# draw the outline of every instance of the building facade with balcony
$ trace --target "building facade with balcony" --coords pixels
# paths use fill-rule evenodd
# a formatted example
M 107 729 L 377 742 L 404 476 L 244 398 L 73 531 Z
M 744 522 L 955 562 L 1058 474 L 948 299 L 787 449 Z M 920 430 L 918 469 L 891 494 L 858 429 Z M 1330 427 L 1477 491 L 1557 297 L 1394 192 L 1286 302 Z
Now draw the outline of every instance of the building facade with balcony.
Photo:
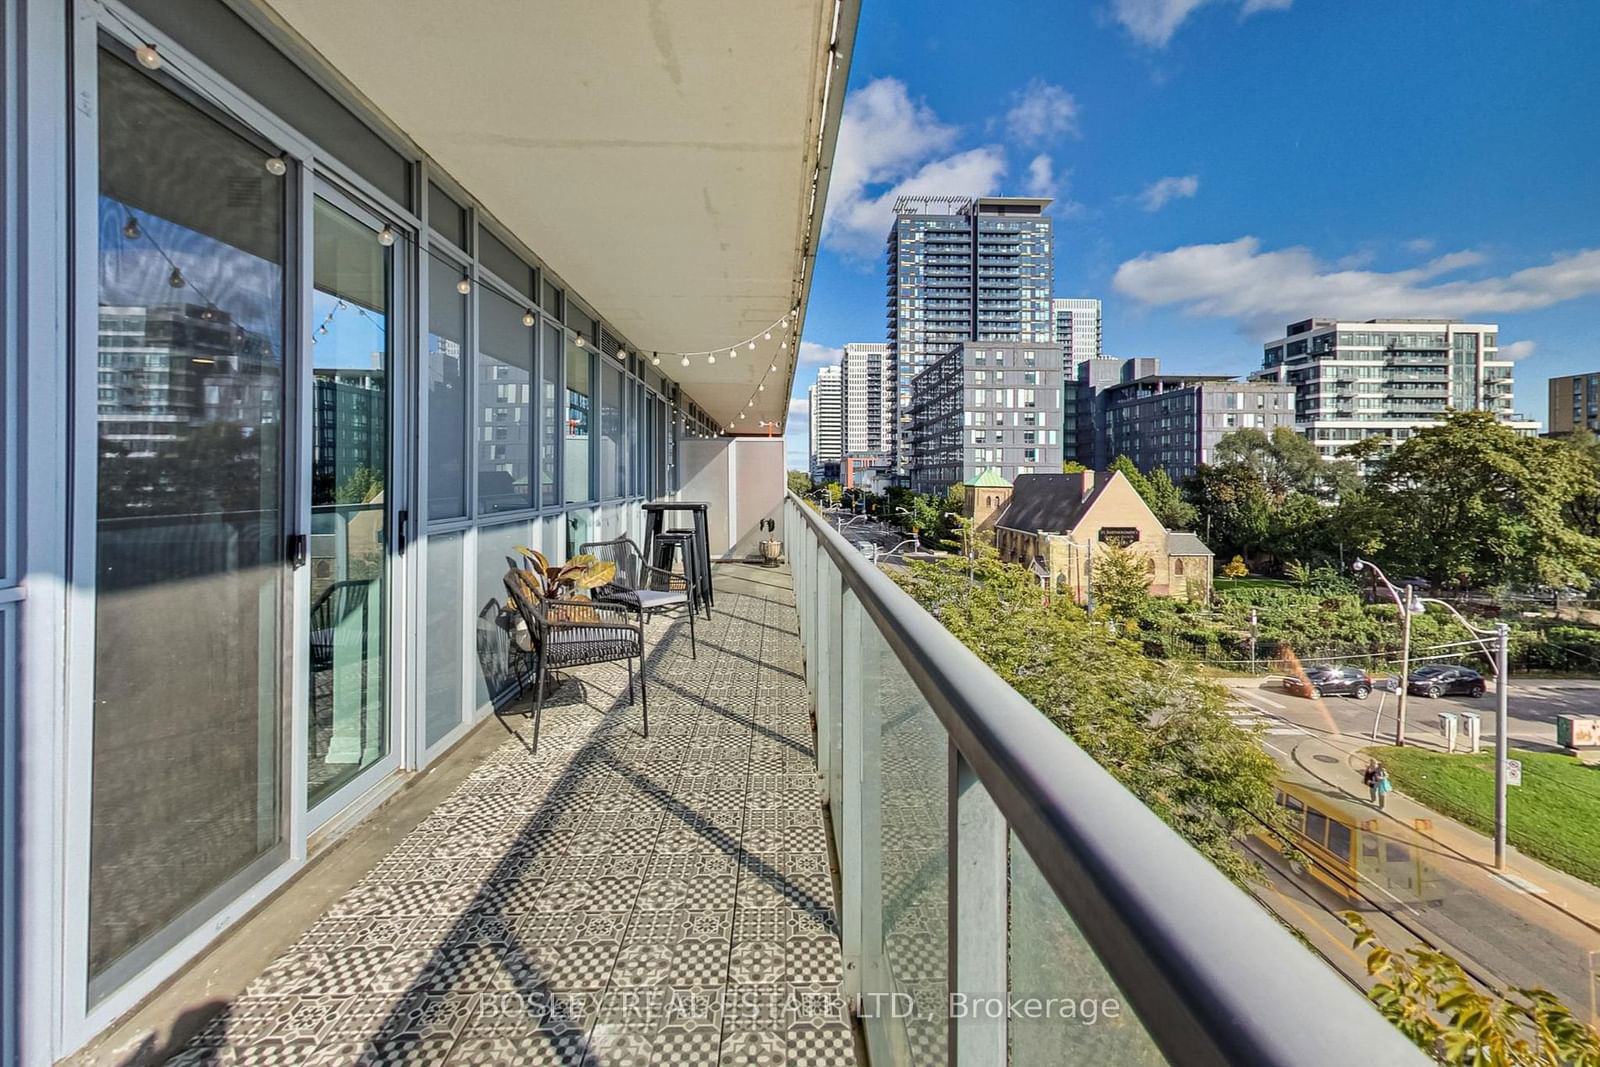
M 840 363 L 842 398 L 842 451 L 847 454 L 870 455 L 884 452 L 888 445 L 893 416 L 894 385 L 888 345 L 883 343 L 850 342 L 845 344 Z
M 909 416 L 909 483 L 914 492 L 939 494 L 991 467 L 1008 480 L 1036 471 L 1059 471 L 1062 461 L 1061 390 L 1058 354 L 1046 345 L 968 341 L 958 345 L 915 377 Z
M 810 469 L 813 478 L 820 480 L 837 480 L 840 463 L 843 457 L 843 399 L 840 367 L 831 365 L 820 368 L 816 380 L 807 390 Z
M 1592 373 L 1553 377 L 1548 380 L 1548 398 L 1547 431 L 1550 436 L 1568 436 L 1581 428 L 1593 432 L 1600 430 L 1600 373 Z
M 1295 389 L 1290 385 L 1258 381 L 1238 381 L 1227 376 L 1165 375 L 1158 372 L 1109 386 L 1097 394 L 1094 401 L 1103 406 L 1104 440 L 1095 451 L 1109 462 L 1119 455 L 1127 456 L 1142 473 L 1163 469 L 1179 484 L 1201 464 L 1214 462 L 1216 446 L 1223 436 L 1239 429 L 1256 429 L 1269 434 L 1279 427 L 1295 429 Z
M 1053 280 L 1053 219 L 1043 213 L 1052 201 L 1047 198 L 912 196 L 899 198 L 887 243 L 888 340 L 895 392 L 894 452 L 897 472 L 905 476 L 910 464 L 909 428 L 913 378 L 955 344 L 968 340 L 1041 344 L 1054 341 L 1051 299 Z
M 1404 441 L 1418 430 L 1440 422 L 1447 411 L 1484 410 L 1522 434 L 1537 434 L 1538 423 L 1515 413 L 1512 362 L 1499 356 L 1498 325 L 1465 323 L 1442 319 L 1373 319 L 1362 321 L 1307 319 L 1288 325 L 1284 337 L 1265 343 L 1263 365 L 1250 379 L 1292 385 L 1296 392 L 1296 424 L 1324 456 L 1333 456 L 1342 447 L 1374 437 L 1393 445 Z

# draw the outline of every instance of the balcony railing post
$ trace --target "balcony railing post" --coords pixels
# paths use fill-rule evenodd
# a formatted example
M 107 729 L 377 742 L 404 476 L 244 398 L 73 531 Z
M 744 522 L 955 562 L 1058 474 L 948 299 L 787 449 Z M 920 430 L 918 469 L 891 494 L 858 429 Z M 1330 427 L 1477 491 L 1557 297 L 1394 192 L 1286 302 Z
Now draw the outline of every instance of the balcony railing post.
M 812 595 L 815 624 L 814 628 L 817 659 L 814 690 L 816 723 L 816 752 L 821 793 L 824 803 L 832 809 L 836 796 L 835 788 L 839 778 L 839 755 L 837 750 L 840 673 L 841 669 L 839 617 L 838 613 L 839 581 L 831 560 L 819 551 L 813 575 L 814 581 Z M 839 827 L 837 811 L 833 811 L 835 833 Z
M 1000 998 L 1003 1005 L 1007 987 L 1008 832 L 1005 820 L 972 769 L 952 742 L 949 751 L 949 789 L 948 846 L 949 850 L 948 959 L 951 1014 L 949 1022 L 949 1062 L 957 1067 L 1003 1067 L 1007 1061 L 1006 1015 L 961 1010 L 978 998 Z

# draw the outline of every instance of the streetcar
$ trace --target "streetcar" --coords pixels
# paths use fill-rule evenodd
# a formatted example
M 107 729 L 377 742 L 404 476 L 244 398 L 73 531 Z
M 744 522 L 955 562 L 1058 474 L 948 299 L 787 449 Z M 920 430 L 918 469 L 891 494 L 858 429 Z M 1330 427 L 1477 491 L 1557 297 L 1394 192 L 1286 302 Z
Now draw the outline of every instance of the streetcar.
M 1364 807 L 1359 801 L 1335 797 L 1301 784 L 1280 780 L 1275 787 L 1276 804 L 1288 812 L 1293 844 L 1305 857 L 1293 864 L 1296 873 L 1313 879 L 1350 905 L 1407 903 L 1420 905 L 1440 903 L 1439 881 L 1425 861 L 1425 838 Z M 1276 835 L 1261 832 L 1257 835 L 1277 846 L 1281 844 Z

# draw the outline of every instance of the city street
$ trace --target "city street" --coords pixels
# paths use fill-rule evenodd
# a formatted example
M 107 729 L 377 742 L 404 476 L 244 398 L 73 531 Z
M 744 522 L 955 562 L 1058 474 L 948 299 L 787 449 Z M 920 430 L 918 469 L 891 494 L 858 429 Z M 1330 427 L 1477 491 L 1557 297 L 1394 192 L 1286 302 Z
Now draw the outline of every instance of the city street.
M 1379 743 L 1394 738 L 1398 694 L 1379 690 L 1363 701 L 1347 697 L 1327 697 L 1318 701 L 1283 691 L 1280 679 L 1225 679 L 1225 683 L 1239 698 L 1293 725 L 1315 733 L 1370 740 L 1377 722 Z M 1600 679 L 1511 680 L 1508 701 L 1509 735 L 1514 746 L 1554 750 L 1557 715 L 1600 715 Z M 1494 736 L 1495 698 L 1493 677 L 1486 679 L 1489 689 L 1480 699 L 1463 696 L 1432 698 L 1414 695 L 1408 697 L 1407 739 L 1437 747 L 1443 743 L 1438 717 L 1440 712 L 1473 712 L 1482 716 L 1482 735 L 1486 743 Z
M 1302 871 L 1292 870 L 1272 848 L 1253 838 L 1246 847 L 1266 866 L 1270 883 L 1256 894 L 1353 980 L 1365 984 L 1364 952 L 1350 950 L 1351 938 L 1336 913 L 1352 907 L 1361 912 L 1387 946 L 1399 949 L 1422 939 L 1454 955 L 1479 980 L 1494 987 L 1542 985 L 1558 994 L 1583 1019 L 1591 1015 L 1600 947 L 1600 890 L 1515 853 L 1504 876 L 1487 865 L 1486 838 L 1394 792 L 1381 812 L 1368 805 L 1359 777 L 1375 718 L 1382 706 L 1381 731 L 1392 737 L 1394 694 L 1378 692 L 1365 701 L 1335 696 L 1312 702 L 1255 679 L 1228 683 L 1236 699 L 1235 722 L 1263 728 L 1262 743 L 1283 768 L 1283 779 L 1310 790 L 1344 813 L 1359 830 L 1414 855 L 1417 889 L 1396 891 L 1368 876 L 1348 899 Z M 1555 714 L 1600 712 L 1600 682 L 1528 681 L 1513 685 L 1510 702 L 1514 742 L 1553 747 Z M 1437 718 L 1438 710 L 1477 710 L 1484 715 L 1486 739 L 1492 731 L 1492 695 L 1478 700 L 1412 698 L 1407 735 L 1418 744 L 1439 745 Z

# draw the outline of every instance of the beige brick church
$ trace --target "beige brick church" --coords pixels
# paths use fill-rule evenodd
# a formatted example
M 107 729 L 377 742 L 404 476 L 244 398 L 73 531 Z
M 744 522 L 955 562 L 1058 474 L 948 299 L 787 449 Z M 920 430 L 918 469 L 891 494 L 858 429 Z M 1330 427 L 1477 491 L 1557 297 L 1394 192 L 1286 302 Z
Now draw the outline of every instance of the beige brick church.
M 979 531 L 991 532 L 1002 559 L 1029 567 L 1046 589 L 1071 593 L 1080 604 L 1087 601 L 1096 552 L 1114 544 L 1147 557 L 1152 595 L 1200 599 L 1210 596 L 1214 555 L 1194 533 L 1166 530 L 1126 477 L 1118 471 L 1032 474 L 1019 475 L 1014 485 L 990 468 L 964 483 L 964 512 Z

